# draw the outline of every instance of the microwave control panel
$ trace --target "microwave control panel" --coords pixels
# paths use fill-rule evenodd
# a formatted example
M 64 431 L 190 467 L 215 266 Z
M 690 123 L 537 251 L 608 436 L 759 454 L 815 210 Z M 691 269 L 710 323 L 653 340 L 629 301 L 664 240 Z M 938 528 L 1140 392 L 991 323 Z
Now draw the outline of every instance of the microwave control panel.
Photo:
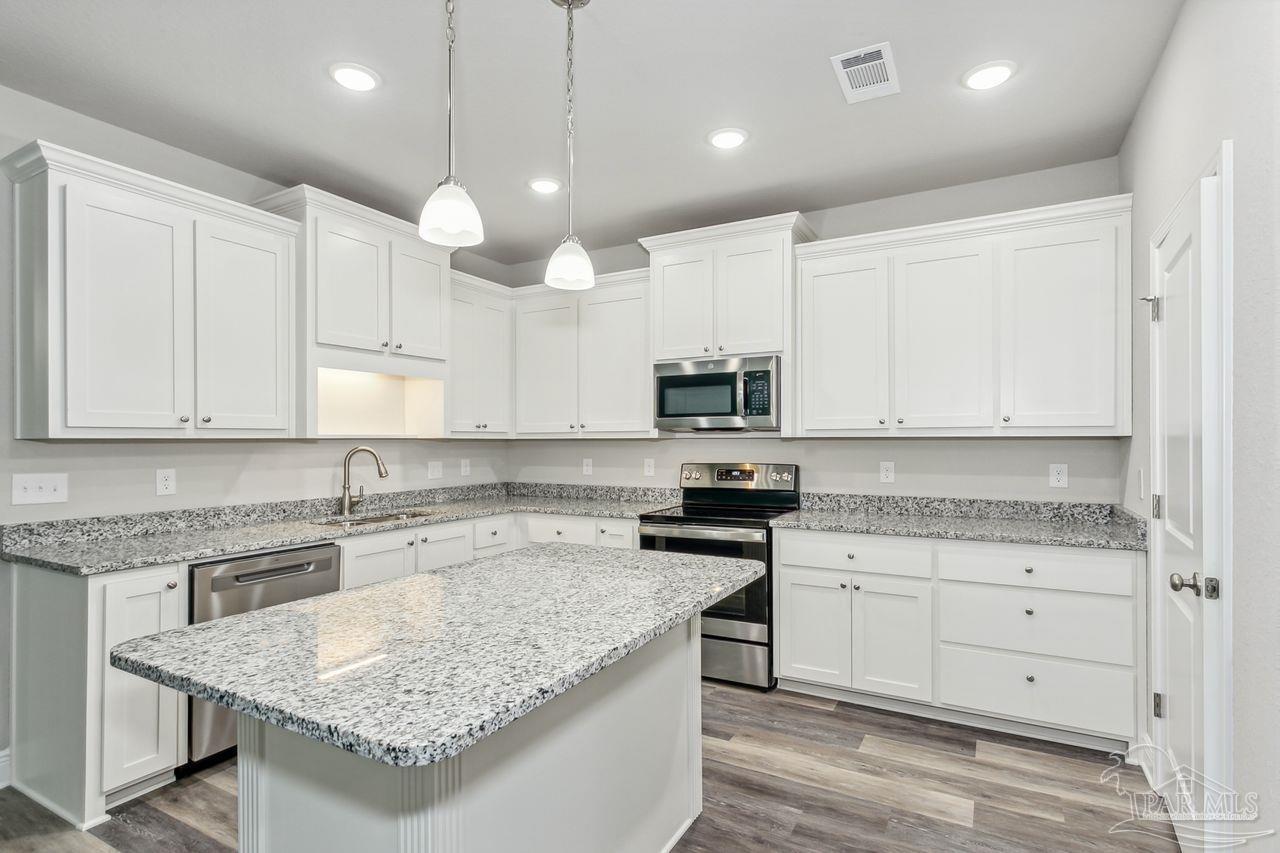
M 767 370 L 745 371 L 743 375 L 744 389 L 744 408 L 743 416 L 769 416 L 771 412 L 771 372 Z

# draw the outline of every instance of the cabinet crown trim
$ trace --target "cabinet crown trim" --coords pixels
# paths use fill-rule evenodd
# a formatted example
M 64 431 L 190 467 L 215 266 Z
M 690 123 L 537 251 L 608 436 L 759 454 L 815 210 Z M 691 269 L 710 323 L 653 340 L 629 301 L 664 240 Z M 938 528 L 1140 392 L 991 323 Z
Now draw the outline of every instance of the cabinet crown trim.
M 13 183 L 17 184 L 50 170 L 60 174 L 87 179 L 174 204 L 199 212 L 212 213 L 226 219 L 275 231 L 282 235 L 292 237 L 298 235 L 298 223 L 287 217 L 150 174 L 69 149 L 37 138 L 1 160 L 0 167 Z
M 599 288 L 619 286 L 630 284 L 648 284 L 650 272 L 648 267 L 638 269 L 622 271 L 598 275 L 596 279 L 596 287 L 590 290 L 577 292 L 576 295 L 587 295 Z M 551 288 L 542 283 L 509 288 L 512 298 L 519 299 L 547 295 L 564 295 L 572 292 Z
M 1121 194 L 1113 196 L 930 224 L 822 240 L 795 247 L 795 254 L 798 261 L 843 254 L 856 250 L 879 249 L 959 237 L 988 235 L 1033 226 L 1087 221 L 1131 213 L 1132 194 Z
M 360 204 L 306 184 L 299 185 L 262 197 L 254 202 L 256 207 L 294 219 L 299 219 L 303 208 L 313 208 L 356 219 L 376 227 L 381 228 L 426 244 L 437 250 L 450 254 L 457 248 L 441 246 L 421 240 L 416 225 L 394 216 Z
M 797 242 L 807 242 L 816 239 L 817 234 L 800 212 L 791 212 L 736 222 L 642 238 L 638 242 L 648 251 L 667 249 L 736 237 L 779 231 L 790 231 Z

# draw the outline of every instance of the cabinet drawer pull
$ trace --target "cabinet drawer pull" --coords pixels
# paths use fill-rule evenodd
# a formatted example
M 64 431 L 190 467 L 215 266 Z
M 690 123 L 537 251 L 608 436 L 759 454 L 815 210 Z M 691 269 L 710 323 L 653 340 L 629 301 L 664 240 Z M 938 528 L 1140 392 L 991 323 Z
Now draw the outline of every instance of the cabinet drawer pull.
M 1034 568 L 1031 566 L 1026 566 L 1023 571 L 1027 574 L 1031 574 L 1034 572 Z
M 1025 614 L 1029 616 L 1035 615 L 1034 614 L 1035 610 L 1031 608 L 1027 608 L 1026 610 L 1025 608 Z
M 558 536 L 560 536 L 563 534 L 562 530 L 557 529 L 554 533 Z
M 178 582 L 175 580 L 171 580 L 166 583 L 166 588 L 170 590 L 175 590 L 178 586 Z

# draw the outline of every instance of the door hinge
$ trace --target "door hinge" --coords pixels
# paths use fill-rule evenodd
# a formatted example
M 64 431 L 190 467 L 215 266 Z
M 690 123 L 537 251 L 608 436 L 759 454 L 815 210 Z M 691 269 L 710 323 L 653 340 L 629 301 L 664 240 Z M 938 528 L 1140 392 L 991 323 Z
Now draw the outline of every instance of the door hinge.
M 1217 600 L 1220 596 L 1220 579 L 1212 577 L 1206 577 L 1203 582 L 1204 596 L 1206 600 Z
M 1158 519 L 1162 518 L 1162 495 L 1153 493 L 1151 496 L 1151 515 L 1152 519 Z
M 1164 718 L 1165 702 L 1163 694 L 1159 692 L 1153 692 L 1153 714 L 1154 718 Z
M 1161 298 L 1153 296 L 1141 297 L 1140 301 L 1148 302 L 1150 310 L 1150 318 L 1151 322 L 1157 322 L 1160 318 L 1160 312 Z

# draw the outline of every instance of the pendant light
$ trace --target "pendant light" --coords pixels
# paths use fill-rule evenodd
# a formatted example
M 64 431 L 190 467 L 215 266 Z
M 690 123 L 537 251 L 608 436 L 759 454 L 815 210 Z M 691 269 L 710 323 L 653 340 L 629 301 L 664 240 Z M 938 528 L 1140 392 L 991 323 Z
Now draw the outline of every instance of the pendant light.
M 573 230 L 574 121 L 574 71 L 573 66 L 574 26 L 573 19 L 574 9 L 584 7 L 590 0 L 552 0 L 556 5 L 566 9 L 567 17 L 566 86 L 566 132 L 568 171 L 567 190 L 568 202 L 567 235 L 550 258 L 544 280 L 548 287 L 565 290 L 584 290 L 593 287 L 595 283 L 594 271 L 590 258 Z
M 441 246 L 456 247 L 472 246 L 481 243 L 484 238 L 482 222 L 477 208 L 464 187 L 454 175 L 455 160 L 453 114 L 454 50 L 455 37 L 453 0 L 446 0 L 446 37 L 448 49 L 448 173 L 425 203 L 419 220 L 419 234 L 424 240 Z

